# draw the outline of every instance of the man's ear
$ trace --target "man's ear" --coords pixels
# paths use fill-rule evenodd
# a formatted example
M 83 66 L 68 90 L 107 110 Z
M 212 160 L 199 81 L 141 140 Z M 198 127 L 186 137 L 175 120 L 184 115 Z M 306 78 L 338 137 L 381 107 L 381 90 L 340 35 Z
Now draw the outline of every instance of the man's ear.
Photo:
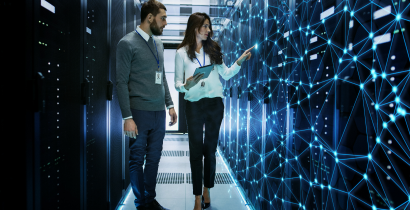
M 147 19 L 150 24 L 152 21 L 153 15 L 150 13 L 149 12 Z

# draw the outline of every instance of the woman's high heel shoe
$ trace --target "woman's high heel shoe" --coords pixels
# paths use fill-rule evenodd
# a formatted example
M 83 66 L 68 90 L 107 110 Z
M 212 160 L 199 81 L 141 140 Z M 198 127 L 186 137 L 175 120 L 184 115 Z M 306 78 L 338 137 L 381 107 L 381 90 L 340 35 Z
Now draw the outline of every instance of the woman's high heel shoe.
M 209 203 L 205 203 L 204 198 L 202 195 L 202 208 L 205 209 L 209 207 L 210 207 L 210 201 Z

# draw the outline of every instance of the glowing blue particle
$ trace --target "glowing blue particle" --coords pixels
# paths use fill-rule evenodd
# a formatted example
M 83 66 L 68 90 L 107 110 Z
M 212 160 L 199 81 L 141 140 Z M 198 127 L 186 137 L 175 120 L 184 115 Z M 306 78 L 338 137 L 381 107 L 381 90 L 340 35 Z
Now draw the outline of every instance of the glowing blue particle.
M 258 48 L 258 44 L 256 44 L 255 46 L 256 50 Z
M 339 161 L 338 158 L 335 159 L 336 163 L 340 162 Z
M 385 122 L 383 122 L 383 128 L 387 128 L 387 123 Z
M 344 11 L 347 11 L 347 6 L 344 6 Z
M 295 160 L 297 160 L 297 156 L 295 156 Z
M 307 28 L 308 29 L 311 27 L 308 25 Z
M 376 140 L 377 143 L 380 143 L 380 137 L 377 137 Z
M 400 103 L 400 98 L 398 97 L 396 97 L 395 100 L 396 103 Z
M 351 16 L 354 16 L 354 12 L 352 10 L 350 13 Z
M 325 19 L 323 19 L 322 22 L 323 24 L 325 21 Z
M 400 20 L 401 18 L 401 14 L 399 14 L 396 16 L 396 20 Z
M 305 54 L 307 54 L 307 50 L 305 50 Z
M 317 183 L 317 179 L 315 177 L 315 183 Z
M 339 62 L 340 63 L 342 63 L 342 59 L 340 57 Z
M 300 102 L 300 101 L 297 102 L 299 106 Z
M 393 86 L 392 90 L 394 93 L 397 92 L 397 87 L 395 86 Z
M 383 72 L 382 74 L 382 78 L 386 78 L 386 73 Z
M 313 85 L 312 84 L 311 82 L 310 85 L 311 89 Z
M 389 114 L 391 121 L 393 121 L 394 122 L 396 118 L 395 116 L 391 114 L 390 116 Z
M 308 183 L 311 185 L 309 186 L 312 186 L 312 182 Z
M 301 29 L 301 27 L 299 27 L 299 32 Z
M 300 80 L 299 84 L 302 85 L 302 82 Z
M 303 61 L 303 57 L 301 57 L 300 60 Z
M 310 142 L 309 146 L 312 147 L 312 144 Z
M 334 156 L 337 156 L 337 152 L 334 152 Z
M 334 79 L 337 80 L 338 78 L 337 74 L 336 76 L 335 74 Z
M 376 44 L 373 44 L 372 49 L 375 50 L 376 50 Z
M 376 210 L 376 208 L 373 204 L 372 209 L 372 210 Z
M 347 53 L 347 49 L 344 49 L 343 53 L 346 54 Z
M 364 84 L 360 84 L 360 89 L 363 89 L 364 88 Z
M 373 32 L 369 33 L 369 38 L 373 38 L 373 33 L 371 33 Z
M 353 59 L 355 62 L 357 60 L 357 56 L 354 56 Z
M 364 179 L 367 180 L 368 179 L 367 174 L 364 174 Z
M 328 44 L 331 44 L 331 40 L 328 40 Z
M 372 159 L 372 155 L 370 154 L 368 154 L 368 159 L 371 160 Z
M 264 175 L 265 179 L 267 176 L 265 173 Z
M 275 46 L 277 43 L 277 41 L 275 41 Z
M 300 180 L 302 177 L 300 174 L 299 176 Z M 410 198 L 409 197 L 409 199 L 410 199 Z
M 310 94 L 308 94 L 308 98 L 310 98 Z
M 321 150 L 323 148 L 321 144 L 320 147 Z
M 379 109 L 379 105 L 377 104 L 375 104 L 375 109 L 378 110 Z

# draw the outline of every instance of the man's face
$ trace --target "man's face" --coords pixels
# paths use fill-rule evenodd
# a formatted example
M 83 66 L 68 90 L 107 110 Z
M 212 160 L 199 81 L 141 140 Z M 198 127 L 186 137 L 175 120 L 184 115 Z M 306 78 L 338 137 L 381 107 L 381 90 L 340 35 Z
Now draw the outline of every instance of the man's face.
M 162 35 L 163 29 L 167 24 L 166 17 L 167 19 L 166 12 L 164 9 L 160 9 L 160 11 L 154 19 L 152 23 L 150 24 L 150 28 L 153 34 L 154 35 L 159 36 L 157 35 Z

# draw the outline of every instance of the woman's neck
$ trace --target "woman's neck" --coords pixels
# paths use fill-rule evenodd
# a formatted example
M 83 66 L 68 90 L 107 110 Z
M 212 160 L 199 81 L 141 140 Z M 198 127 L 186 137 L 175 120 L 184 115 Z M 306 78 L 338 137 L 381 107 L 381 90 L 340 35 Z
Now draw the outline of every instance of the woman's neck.
M 200 49 L 202 48 L 202 42 L 200 39 L 199 42 L 197 38 L 197 43 L 196 52 L 199 53 L 200 53 Z

